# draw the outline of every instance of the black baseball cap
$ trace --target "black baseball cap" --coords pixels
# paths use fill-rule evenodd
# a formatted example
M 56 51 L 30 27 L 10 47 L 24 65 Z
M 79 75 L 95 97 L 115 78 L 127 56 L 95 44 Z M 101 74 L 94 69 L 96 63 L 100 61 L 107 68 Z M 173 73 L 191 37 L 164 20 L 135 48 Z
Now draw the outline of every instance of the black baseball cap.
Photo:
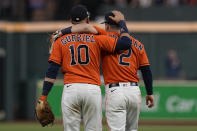
M 111 12 L 109 12 L 105 14 L 105 18 L 104 22 L 100 23 L 102 24 L 107 23 L 107 24 L 119 26 L 116 22 L 112 20 L 109 16 L 114 16 L 112 17 L 116 16 Z
M 89 16 L 89 13 L 86 7 L 82 5 L 77 5 L 73 7 L 70 12 L 70 17 L 72 21 L 79 22 L 83 20 Z

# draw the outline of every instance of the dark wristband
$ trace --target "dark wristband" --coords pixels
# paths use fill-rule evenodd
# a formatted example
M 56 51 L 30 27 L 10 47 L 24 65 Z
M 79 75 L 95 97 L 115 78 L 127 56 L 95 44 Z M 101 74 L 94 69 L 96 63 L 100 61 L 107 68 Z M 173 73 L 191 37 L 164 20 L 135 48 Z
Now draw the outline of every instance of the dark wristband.
M 62 35 L 64 35 L 72 33 L 71 31 L 72 27 L 71 25 L 70 27 L 62 29 L 61 31 Z
M 122 20 L 118 23 L 120 27 L 120 34 L 125 33 L 129 33 L 128 29 L 124 20 Z
M 52 82 L 44 81 L 43 85 L 43 89 L 42 94 L 43 95 L 47 96 L 51 89 L 53 85 L 53 83 Z

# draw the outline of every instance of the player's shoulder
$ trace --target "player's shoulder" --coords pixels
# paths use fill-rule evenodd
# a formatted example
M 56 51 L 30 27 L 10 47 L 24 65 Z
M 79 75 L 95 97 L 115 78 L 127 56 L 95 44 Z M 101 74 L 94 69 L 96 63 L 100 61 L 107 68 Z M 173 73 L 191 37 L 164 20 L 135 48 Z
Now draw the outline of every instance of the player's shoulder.
M 61 43 L 62 40 L 68 35 L 70 34 L 66 34 L 66 35 L 61 36 L 57 38 L 55 42 L 57 43 Z
M 95 40 L 98 41 L 103 41 L 101 42 L 107 41 L 111 41 L 111 42 L 117 39 L 114 37 L 112 37 L 108 35 L 94 35 Z
M 133 47 L 139 50 L 139 51 L 144 50 L 144 45 L 141 43 L 143 42 L 141 42 L 137 39 L 130 35 L 130 39 L 132 40 L 132 47 Z
M 97 30 L 105 32 L 108 32 L 106 30 L 98 26 L 93 25 L 93 27 Z
M 106 35 L 100 34 L 102 35 L 93 35 L 94 38 L 99 39 L 104 39 L 111 38 L 107 35 Z
M 139 44 L 143 45 L 141 41 L 136 38 L 132 35 L 130 33 L 130 38 L 132 41 L 133 42 L 137 43 L 135 44 Z
M 97 26 L 93 26 L 97 31 L 99 35 L 107 35 L 108 33 L 106 30 Z
M 95 25 L 93 25 L 94 28 L 100 30 L 105 30 Z
M 59 44 L 59 43 L 61 40 L 62 36 L 57 38 L 56 37 L 53 41 L 53 44 Z
M 107 32 L 107 35 L 114 38 L 119 38 L 120 37 L 120 33 L 114 32 Z

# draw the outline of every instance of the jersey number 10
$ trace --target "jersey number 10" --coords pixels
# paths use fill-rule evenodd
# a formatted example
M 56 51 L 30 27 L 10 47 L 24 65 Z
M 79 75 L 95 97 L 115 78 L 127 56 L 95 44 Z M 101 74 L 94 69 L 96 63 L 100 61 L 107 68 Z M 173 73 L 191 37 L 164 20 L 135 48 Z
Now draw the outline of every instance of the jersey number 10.
M 87 45 L 79 45 L 77 48 L 77 52 L 76 52 L 75 51 L 74 46 L 75 45 L 73 45 L 69 46 L 69 47 L 71 55 L 71 65 L 77 65 L 77 63 L 78 62 L 80 65 L 87 65 L 89 62 L 89 49 Z M 85 49 L 85 61 L 82 61 L 81 54 L 81 49 Z M 77 62 L 76 62 L 75 57 L 75 53 L 76 53 L 76 54 L 77 56 Z

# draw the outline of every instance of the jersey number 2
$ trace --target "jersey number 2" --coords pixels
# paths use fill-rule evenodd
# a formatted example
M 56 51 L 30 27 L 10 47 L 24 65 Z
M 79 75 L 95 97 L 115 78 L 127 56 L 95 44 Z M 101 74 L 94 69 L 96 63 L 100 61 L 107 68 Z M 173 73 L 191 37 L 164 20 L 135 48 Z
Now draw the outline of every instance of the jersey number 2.
M 131 64 L 129 62 L 125 62 L 124 63 L 123 58 L 129 58 L 131 55 L 131 48 L 129 48 L 128 51 L 128 53 L 124 53 L 120 54 L 119 61 L 120 66 L 121 65 L 128 66 Z
M 85 65 L 89 63 L 89 49 L 87 45 L 79 45 L 77 48 L 77 59 L 79 64 L 81 65 Z M 74 45 L 73 45 L 69 46 L 69 47 L 71 55 L 71 65 L 76 65 L 77 63 L 75 59 L 75 53 L 76 53 L 74 49 Z M 82 61 L 81 56 L 81 49 L 85 49 L 85 61 Z

